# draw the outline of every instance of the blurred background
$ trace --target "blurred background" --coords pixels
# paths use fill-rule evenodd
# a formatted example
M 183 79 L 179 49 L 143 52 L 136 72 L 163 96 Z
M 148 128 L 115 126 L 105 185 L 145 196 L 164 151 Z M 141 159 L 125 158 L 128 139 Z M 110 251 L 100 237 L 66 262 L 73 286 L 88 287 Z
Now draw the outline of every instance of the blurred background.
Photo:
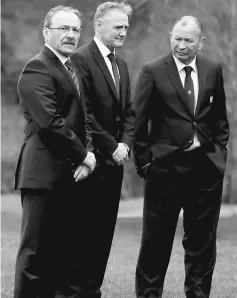
M 134 12 L 131 19 L 128 34 L 123 49 L 119 49 L 119 53 L 128 63 L 132 85 L 132 95 L 139 71 L 144 63 L 159 56 L 166 54 L 170 50 L 169 41 L 169 33 L 175 20 L 182 15 L 193 15 L 199 18 L 203 25 L 206 38 L 202 52 L 214 60 L 218 61 L 223 65 L 228 114 L 231 130 L 231 135 L 228 147 L 229 152 L 223 194 L 223 203 L 237 203 L 237 79 L 237 0 L 131 0 L 126 2 L 132 5 Z M 44 17 L 50 8 L 61 4 L 75 7 L 83 13 L 83 30 L 79 46 L 87 42 L 93 37 L 92 20 L 97 6 L 106 1 L 95 0 L 2 0 L 1 39 L 1 94 L 1 145 L 1 193 L 4 194 L 13 192 L 14 174 L 17 159 L 23 139 L 24 124 L 17 98 L 16 86 L 19 75 L 25 63 L 40 50 L 43 44 L 42 30 Z M 143 182 L 136 173 L 132 159 L 126 164 L 124 182 L 122 192 L 122 198 L 141 197 L 143 192 Z

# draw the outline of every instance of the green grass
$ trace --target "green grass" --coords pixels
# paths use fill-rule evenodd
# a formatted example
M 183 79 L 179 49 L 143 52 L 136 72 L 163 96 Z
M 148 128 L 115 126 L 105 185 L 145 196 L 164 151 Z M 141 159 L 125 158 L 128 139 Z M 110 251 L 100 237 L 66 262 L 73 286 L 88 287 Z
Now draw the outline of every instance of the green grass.
M 22 115 L 20 111 L 20 107 L 15 105 L 6 105 L 2 104 L 1 109 L 1 193 L 7 193 L 12 191 L 14 187 L 14 175 L 16 164 L 24 136 L 23 134 L 25 122 Z
M 15 161 L 18 156 L 22 142 L 23 142 L 24 134 L 23 134 L 25 122 L 19 106 L 17 105 L 1 105 L 1 139 L 2 143 L 1 150 L 2 159 L 6 161 Z
M 134 298 L 134 280 L 135 268 L 140 245 L 141 233 L 141 219 L 135 218 L 133 219 L 118 219 L 115 235 L 112 247 L 104 283 L 102 290 L 104 294 L 103 298 Z M 211 298 L 237 298 L 237 288 L 236 284 L 237 276 L 237 216 L 231 216 L 233 217 L 220 219 L 218 231 L 218 256 L 216 268 L 213 279 L 213 286 Z M 20 213 L 15 211 L 4 211 L 2 215 L 2 298 L 12 298 L 15 259 L 19 241 L 20 223 Z M 184 274 L 183 265 L 183 251 L 181 243 L 182 231 L 182 223 L 180 219 L 178 224 L 174 247 L 166 278 L 165 285 L 164 298 L 184 298 L 183 287 Z

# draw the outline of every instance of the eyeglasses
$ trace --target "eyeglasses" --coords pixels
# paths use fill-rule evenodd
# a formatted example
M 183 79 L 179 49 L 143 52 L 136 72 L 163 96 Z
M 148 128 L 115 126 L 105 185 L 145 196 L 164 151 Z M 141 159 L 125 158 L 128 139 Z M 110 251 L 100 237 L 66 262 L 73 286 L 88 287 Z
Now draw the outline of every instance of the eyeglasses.
M 61 33 L 66 34 L 70 32 L 71 29 L 75 35 L 80 35 L 81 31 L 82 31 L 84 30 L 80 28 L 80 29 L 75 27 L 65 26 L 61 26 L 59 27 L 54 27 L 56 28 L 50 27 L 46 27 L 49 29 L 56 29 L 60 31 Z

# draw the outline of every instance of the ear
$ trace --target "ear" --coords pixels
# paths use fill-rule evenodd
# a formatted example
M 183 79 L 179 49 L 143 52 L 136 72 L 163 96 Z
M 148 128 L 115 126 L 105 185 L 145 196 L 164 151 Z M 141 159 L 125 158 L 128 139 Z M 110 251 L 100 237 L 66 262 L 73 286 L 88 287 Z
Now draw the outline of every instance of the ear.
M 172 30 L 169 34 L 169 39 L 171 43 L 172 34 Z
M 102 29 L 102 24 L 101 20 L 98 19 L 96 22 L 96 26 L 98 31 L 101 31 Z
M 47 41 L 49 37 L 49 31 L 47 27 L 44 27 L 42 31 L 45 41 Z
M 199 50 L 201 50 L 204 44 L 205 37 L 202 37 L 200 40 L 199 46 Z

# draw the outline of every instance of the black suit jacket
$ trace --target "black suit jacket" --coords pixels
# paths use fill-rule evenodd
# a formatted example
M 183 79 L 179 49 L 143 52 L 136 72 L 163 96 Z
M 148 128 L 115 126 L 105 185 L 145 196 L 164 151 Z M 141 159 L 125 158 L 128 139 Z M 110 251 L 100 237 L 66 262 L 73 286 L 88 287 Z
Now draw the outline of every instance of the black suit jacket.
M 125 62 L 117 56 L 117 63 L 120 75 L 120 99 L 118 97 L 114 83 L 108 68 L 101 53 L 98 48 L 94 40 L 93 40 L 88 44 L 84 45 L 71 55 L 71 59 L 78 70 L 81 73 L 84 84 L 86 86 L 84 96 L 87 103 L 87 113 L 91 123 L 93 140 L 93 144 L 96 150 L 97 155 L 101 155 L 105 159 L 110 158 L 116 149 L 119 142 L 126 143 L 130 149 L 131 148 L 134 129 L 134 111 L 132 107 L 132 103 L 130 97 L 130 81 L 127 67 Z
M 226 147 L 229 135 L 229 127 L 226 112 L 226 101 L 223 83 L 222 70 L 220 65 L 199 56 L 197 58 L 197 64 L 199 84 L 199 91 L 197 104 L 195 114 L 190 108 L 187 97 L 181 82 L 175 62 L 171 53 L 166 56 L 157 59 L 144 65 L 140 73 L 136 87 L 134 99 L 136 115 L 135 128 L 135 134 L 134 155 L 138 173 L 142 173 L 142 167 L 149 163 L 154 159 L 166 156 L 177 150 L 183 150 L 191 145 L 195 132 L 201 144 L 210 158 L 219 170 L 223 173 L 225 165 L 227 151 Z
M 24 116 L 26 120 L 25 138 L 19 158 L 16 171 L 15 188 L 17 189 L 24 188 L 51 189 L 62 183 L 62 172 L 64 168 L 70 164 L 70 166 L 79 165 L 85 158 L 87 153 L 86 146 L 86 116 L 84 104 L 78 93 L 73 81 L 70 75 L 55 54 L 48 47 L 44 47 L 41 51 L 26 64 L 20 76 L 17 89 Z M 79 77 L 80 88 L 84 87 Z

